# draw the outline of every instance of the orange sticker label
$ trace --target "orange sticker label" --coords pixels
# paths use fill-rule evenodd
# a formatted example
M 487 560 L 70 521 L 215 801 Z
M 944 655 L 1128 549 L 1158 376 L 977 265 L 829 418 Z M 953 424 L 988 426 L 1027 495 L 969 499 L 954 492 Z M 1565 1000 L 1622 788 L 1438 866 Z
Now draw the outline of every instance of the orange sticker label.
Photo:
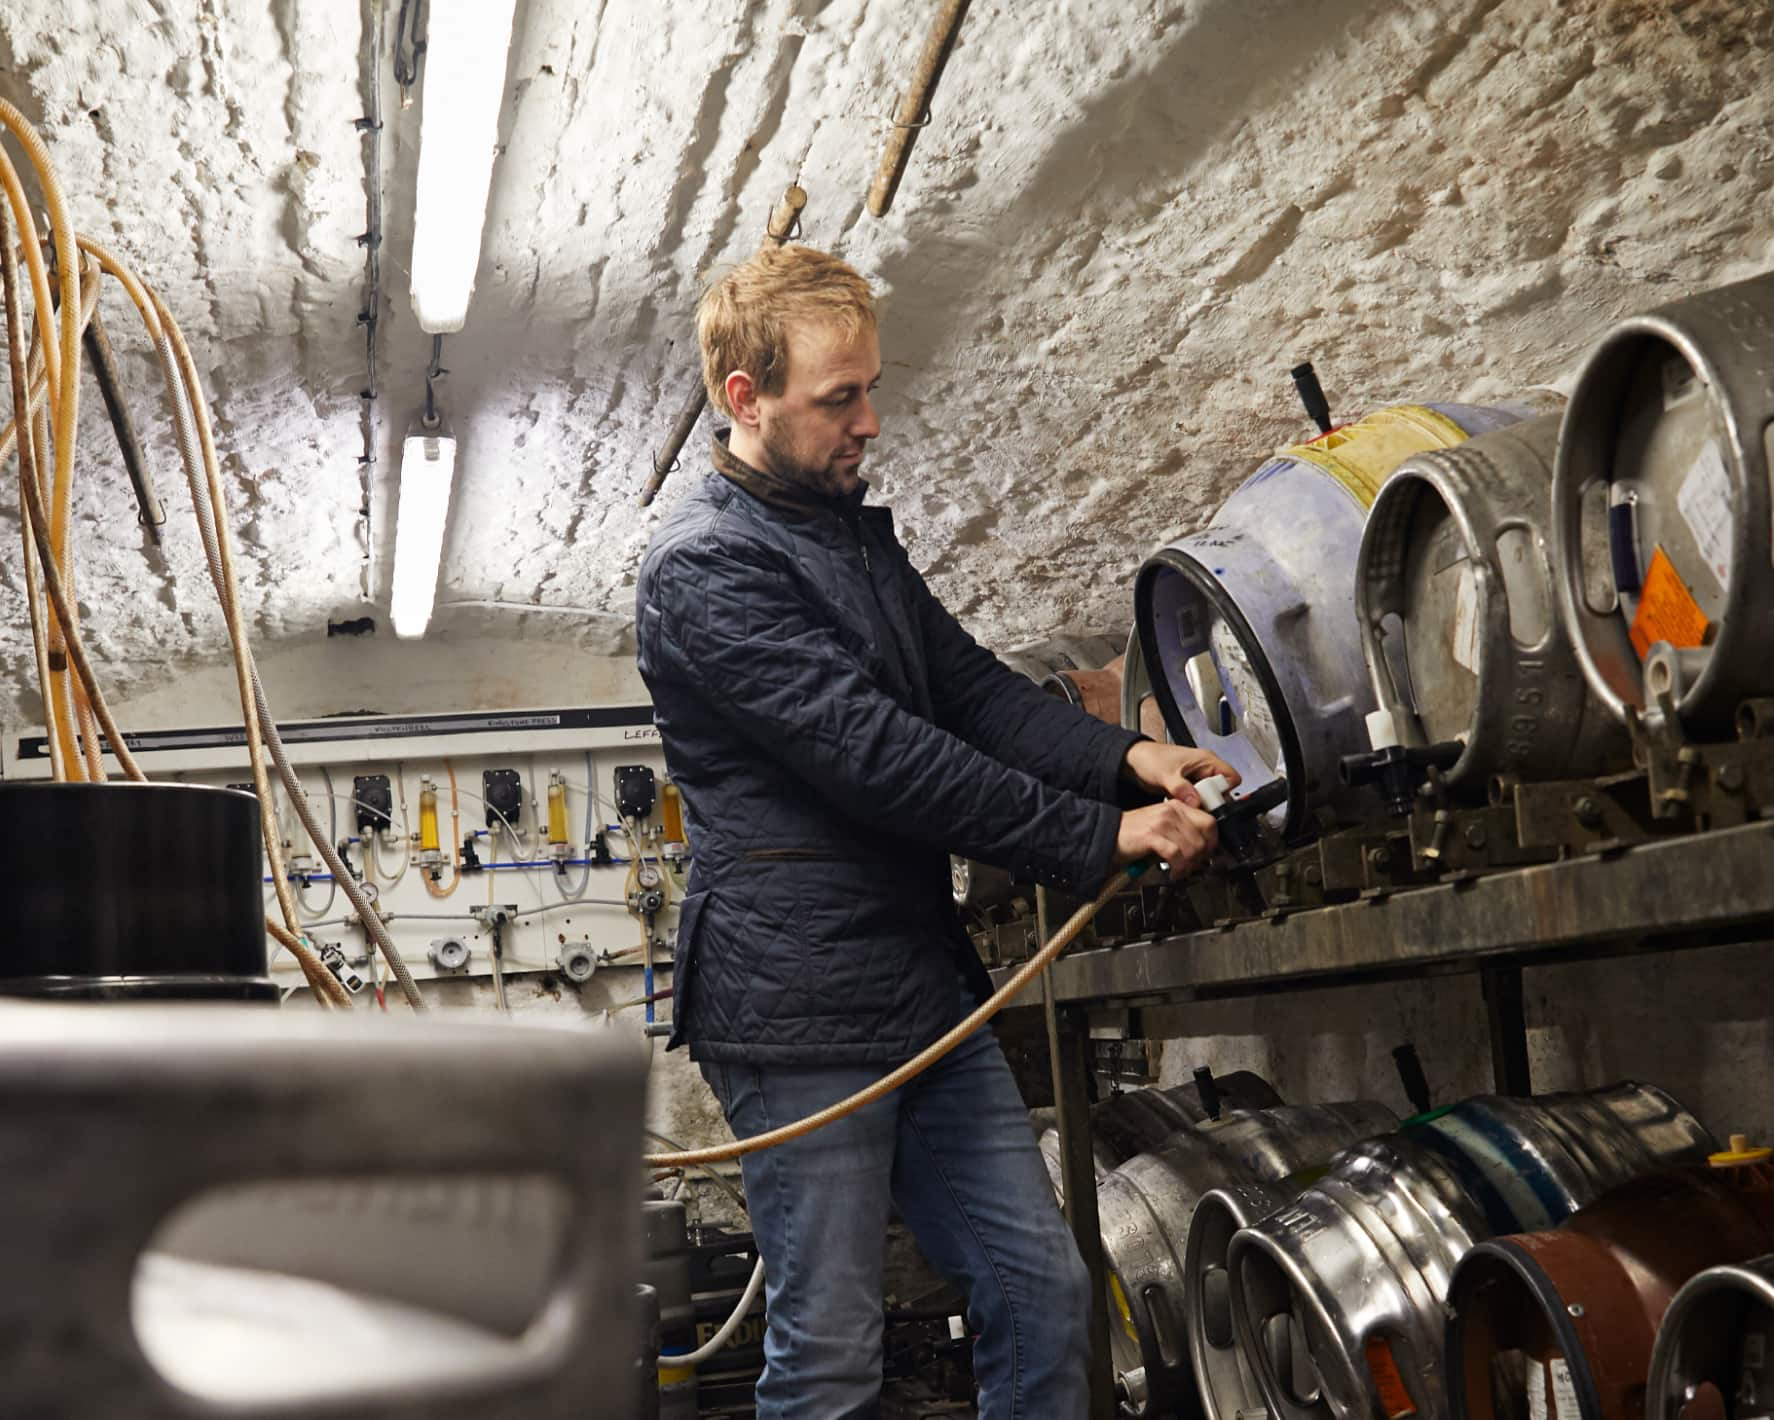
M 1402 1420 L 1417 1413 L 1417 1408 L 1403 1379 L 1389 1344 L 1385 1339 L 1369 1339 L 1366 1348 L 1366 1359 L 1385 1413 L 1389 1420 Z
M 1678 649 L 1697 648 L 1705 643 L 1709 622 L 1687 586 L 1662 549 L 1657 547 L 1647 573 L 1630 631 L 1631 642 L 1642 660 L 1655 642 L 1664 641 Z

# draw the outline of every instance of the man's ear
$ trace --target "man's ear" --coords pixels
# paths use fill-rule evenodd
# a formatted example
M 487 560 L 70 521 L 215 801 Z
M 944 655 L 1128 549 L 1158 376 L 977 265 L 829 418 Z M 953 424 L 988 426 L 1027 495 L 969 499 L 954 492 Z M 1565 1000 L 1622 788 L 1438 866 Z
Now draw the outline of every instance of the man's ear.
M 759 428 L 760 416 L 757 387 L 751 376 L 742 371 L 733 371 L 726 377 L 725 391 L 735 424 L 754 431 Z

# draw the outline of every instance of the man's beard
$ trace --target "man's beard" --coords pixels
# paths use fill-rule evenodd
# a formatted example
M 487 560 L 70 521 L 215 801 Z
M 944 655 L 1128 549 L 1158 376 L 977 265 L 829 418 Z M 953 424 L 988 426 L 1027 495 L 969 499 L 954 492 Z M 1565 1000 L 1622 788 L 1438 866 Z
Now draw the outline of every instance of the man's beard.
M 780 477 L 828 496 L 846 496 L 861 482 L 859 466 L 845 471 L 830 461 L 823 464 L 812 463 L 801 457 L 778 429 L 760 429 L 759 440 L 769 458 L 771 470 Z

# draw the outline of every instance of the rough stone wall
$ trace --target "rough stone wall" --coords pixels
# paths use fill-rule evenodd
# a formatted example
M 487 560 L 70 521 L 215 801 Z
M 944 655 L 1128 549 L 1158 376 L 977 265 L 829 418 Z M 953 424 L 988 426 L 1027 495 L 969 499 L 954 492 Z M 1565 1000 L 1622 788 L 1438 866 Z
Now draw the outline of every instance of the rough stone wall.
M 464 447 L 439 602 L 550 604 L 564 615 L 445 605 L 438 624 L 622 648 L 635 564 L 659 515 L 630 506 L 691 371 L 689 305 L 709 270 L 746 252 L 788 180 L 809 189 L 805 238 L 848 254 L 884 290 L 883 493 L 935 587 L 981 636 L 1000 645 L 1113 614 L 1145 549 L 1204 518 L 1252 461 L 1302 428 L 1284 368 L 1309 355 L 1343 414 L 1398 396 L 1478 398 L 1560 378 L 1611 317 L 1774 264 L 1774 225 L 1763 198 L 1774 170 L 1774 10 L 1757 0 L 1417 0 L 1156 0 L 976 1 L 891 218 L 869 219 L 861 206 L 892 104 L 933 7 L 878 0 L 532 0 L 520 8 L 478 290 L 465 333 L 446 342 L 446 402 Z M 79 223 L 132 258 L 168 295 L 206 372 L 246 555 L 246 599 L 262 639 L 294 638 L 387 597 L 398 441 L 419 401 L 429 343 L 410 322 L 405 285 L 420 114 L 386 84 L 383 381 L 365 599 L 357 457 L 363 209 L 362 54 L 369 0 L 274 0 L 264 7 L 27 0 L 0 11 L 0 86 L 48 137 Z M 105 297 L 173 519 L 164 556 L 146 554 L 93 392 L 87 391 L 77 535 L 93 642 L 118 682 L 151 681 L 222 646 L 154 380 L 126 304 Z M 15 558 L 0 560 L 0 693 L 33 709 Z M 18 535 L 1 511 L 0 547 Z

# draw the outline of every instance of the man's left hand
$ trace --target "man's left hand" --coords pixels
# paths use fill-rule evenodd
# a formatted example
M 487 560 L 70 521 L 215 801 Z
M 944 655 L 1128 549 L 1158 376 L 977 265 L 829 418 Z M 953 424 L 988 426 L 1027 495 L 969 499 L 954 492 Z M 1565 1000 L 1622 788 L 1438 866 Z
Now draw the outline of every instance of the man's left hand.
M 1142 740 L 1129 747 L 1123 762 L 1124 774 L 1151 792 L 1199 808 L 1200 800 L 1193 786 L 1195 781 L 1215 775 L 1224 775 L 1232 787 L 1242 782 L 1237 771 L 1213 754 L 1201 749 Z

